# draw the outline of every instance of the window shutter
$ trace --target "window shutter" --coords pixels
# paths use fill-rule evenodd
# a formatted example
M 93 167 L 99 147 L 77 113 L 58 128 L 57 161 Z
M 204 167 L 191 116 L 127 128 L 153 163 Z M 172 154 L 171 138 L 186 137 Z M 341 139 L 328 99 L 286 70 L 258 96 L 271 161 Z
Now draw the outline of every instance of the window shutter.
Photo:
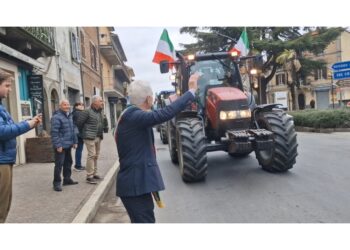
M 286 75 L 284 74 L 282 74 L 282 82 L 284 86 L 286 83 Z
M 323 68 L 322 71 L 322 77 L 323 79 L 327 79 L 327 68 Z
M 70 38 L 71 42 L 70 40 L 71 46 L 71 55 L 73 60 L 77 60 L 76 44 L 76 38 L 74 33 L 70 32 Z
M 81 63 L 81 57 L 80 44 L 80 40 L 78 36 L 76 36 L 76 44 L 77 58 L 77 62 L 80 63 Z

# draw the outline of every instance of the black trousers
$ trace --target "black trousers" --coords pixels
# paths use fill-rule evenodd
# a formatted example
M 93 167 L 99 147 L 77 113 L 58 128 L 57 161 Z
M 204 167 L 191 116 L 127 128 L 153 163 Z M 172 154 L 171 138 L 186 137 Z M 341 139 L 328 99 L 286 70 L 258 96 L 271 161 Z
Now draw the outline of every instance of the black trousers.
M 54 184 L 60 184 L 62 180 L 61 178 L 62 166 L 63 168 L 63 176 L 64 180 L 69 180 L 71 177 L 71 167 L 73 162 L 72 159 L 71 152 L 71 148 L 66 148 L 60 153 L 55 149 L 55 158 L 54 177 Z
M 155 223 L 154 209 L 154 205 L 152 195 L 150 192 L 149 194 L 145 194 L 140 196 L 130 197 L 121 197 L 121 199 L 127 211 L 131 221 L 131 223 Z

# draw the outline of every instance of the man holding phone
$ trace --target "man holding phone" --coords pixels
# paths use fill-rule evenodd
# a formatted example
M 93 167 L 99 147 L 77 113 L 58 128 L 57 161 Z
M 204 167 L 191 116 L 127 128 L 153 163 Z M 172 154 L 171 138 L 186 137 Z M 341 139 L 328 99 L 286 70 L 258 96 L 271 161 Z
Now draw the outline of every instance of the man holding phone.
M 7 98 L 11 89 L 12 82 L 14 81 L 12 74 L 0 69 L 0 223 L 5 223 L 11 205 L 12 195 L 12 167 L 16 160 L 16 137 L 39 125 L 42 120 L 41 113 L 31 119 L 17 123 L 15 123 L 10 115 L 1 103 L 2 98 Z

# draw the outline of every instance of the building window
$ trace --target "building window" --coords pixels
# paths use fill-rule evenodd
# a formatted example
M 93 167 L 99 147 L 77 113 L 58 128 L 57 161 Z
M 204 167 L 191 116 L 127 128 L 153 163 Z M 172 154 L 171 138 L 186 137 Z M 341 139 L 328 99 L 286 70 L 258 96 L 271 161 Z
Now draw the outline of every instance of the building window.
M 279 85 L 285 85 L 286 83 L 286 74 L 284 73 L 280 74 L 277 74 L 276 77 L 276 83 L 277 87 Z
M 59 105 L 59 99 L 57 91 L 54 88 L 51 93 L 51 116 L 57 109 L 58 111 Z
M 82 31 L 80 31 L 80 40 L 81 54 L 84 59 L 86 58 L 85 49 L 85 40 L 84 35 Z
M 314 76 L 315 80 L 323 79 L 327 79 L 327 68 L 321 68 L 323 69 L 318 69 L 314 70 Z
M 72 32 L 70 32 L 71 44 L 71 51 L 72 59 L 77 62 L 80 63 L 81 61 L 80 53 L 79 38 Z
M 91 42 L 90 44 L 90 48 L 91 62 L 91 66 L 93 69 L 97 69 L 96 56 L 96 48 Z

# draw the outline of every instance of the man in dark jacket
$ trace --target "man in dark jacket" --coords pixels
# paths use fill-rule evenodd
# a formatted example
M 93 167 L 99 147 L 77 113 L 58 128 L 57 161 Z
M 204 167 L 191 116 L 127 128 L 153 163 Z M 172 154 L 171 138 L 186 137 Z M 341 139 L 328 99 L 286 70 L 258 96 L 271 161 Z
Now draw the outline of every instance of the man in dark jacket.
M 102 110 L 103 108 L 103 101 L 101 97 L 97 95 L 92 97 L 92 102 L 91 107 L 81 112 L 77 120 L 76 124 L 78 129 L 82 131 L 82 138 L 84 139 L 84 143 L 88 152 L 86 167 L 87 176 L 86 181 L 91 184 L 97 184 L 96 180 L 100 180 L 101 178 L 97 173 L 98 170 L 97 165 L 97 160 L 99 155 L 101 142 L 103 138 L 103 133 L 104 127 Z
M 85 166 L 84 168 L 81 163 L 82 154 L 84 143 L 82 136 L 82 132 L 80 131 L 76 125 L 78 118 L 84 108 L 84 104 L 82 102 L 78 102 L 76 103 L 75 103 L 72 114 L 73 116 L 73 122 L 75 126 L 75 133 L 77 136 L 78 142 L 77 147 L 75 153 L 75 164 L 74 169 L 77 171 L 81 171 L 85 170 Z
M 55 153 L 55 163 L 54 172 L 53 189 L 56 191 L 62 191 L 61 182 L 61 178 L 62 166 L 63 168 L 63 185 L 71 185 L 78 184 L 78 182 L 71 180 L 71 168 L 72 164 L 71 147 L 76 148 L 77 144 L 77 139 L 76 135 L 74 131 L 74 126 L 71 113 L 69 112 L 70 108 L 70 103 L 66 100 L 62 100 L 60 104 L 60 108 L 54 114 L 51 119 L 51 138 Z
M 13 120 L 9 114 L 1 103 L 2 98 L 6 98 L 11 90 L 11 85 L 14 79 L 11 74 L 4 71 L 0 69 L 0 223 L 4 223 L 6 219 L 11 205 L 12 193 L 12 167 L 16 160 L 16 137 L 20 135 L 25 133 L 36 126 L 41 122 L 41 115 L 36 115 L 33 119 L 16 123 Z
M 197 82 L 199 75 L 192 75 L 189 81 L 189 89 L 191 89 L 169 106 L 154 111 L 150 111 L 153 103 L 153 95 L 152 90 L 147 82 L 139 81 L 135 81 L 130 84 L 129 94 L 131 106 L 128 106 L 119 119 L 115 136 L 119 156 L 120 168 L 117 177 L 117 194 L 121 199 L 128 213 L 132 223 L 155 223 L 154 211 L 154 205 L 152 197 L 152 192 L 157 192 L 165 188 L 156 159 L 156 154 L 154 144 L 153 126 L 164 122 L 172 118 L 194 100 L 195 92 L 197 88 Z

